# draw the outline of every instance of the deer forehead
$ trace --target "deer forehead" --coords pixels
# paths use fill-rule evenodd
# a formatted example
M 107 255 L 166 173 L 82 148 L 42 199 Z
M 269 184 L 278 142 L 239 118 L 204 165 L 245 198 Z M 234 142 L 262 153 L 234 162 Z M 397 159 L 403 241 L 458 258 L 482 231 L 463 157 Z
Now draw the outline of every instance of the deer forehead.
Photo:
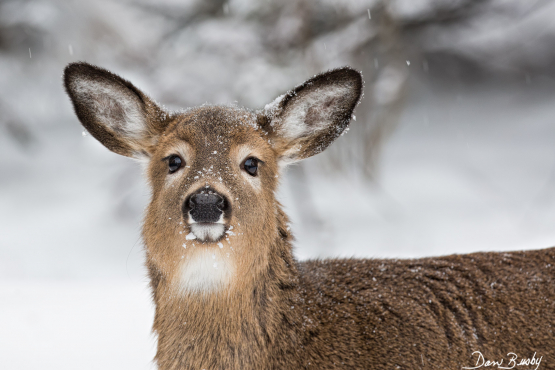
M 253 177 L 241 170 L 241 165 L 248 157 L 255 157 L 265 162 L 266 173 L 273 177 L 276 170 L 276 155 L 264 133 L 259 127 L 254 113 L 241 109 L 217 106 L 196 108 L 176 117 L 173 123 L 160 138 L 150 165 L 150 176 L 156 189 L 181 188 L 194 189 L 207 185 L 219 187 L 225 194 L 234 189 L 262 191 L 263 184 L 259 177 Z M 162 165 L 163 159 L 177 154 L 184 162 L 185 168 L 173 175 L 168 175 L 166 165 Z
M 269 160 L 275 155 L 263 132 L 259 127 L 254 113 L 241 109 L 225 107 L 202 107 L 188 114 L 184 114 L 176 120 L 175 125 L 169 129 L 159 144 L 158 154 L 162 158 L 172 154 L 179 154 L 187 163 L 192 164 L 196 162 L 217 162 L 224 166 L 224 161 L 229 161 L 231 165 L 242 161 L 249 156 L 255 156 L 260 159 Z
M 237 136 L 240 137 L 248 133 L 260 132 L 256 114 L 245 109 L 235 107 L 219 106 L 201 106 L 190 110 L 180 115 L 178 119 L 175 128 L 178 134 L 190 135 L 190 131 L 197 133 L 199 138 L 209 137 L 216 140 L 220 143 L 233 139 Z

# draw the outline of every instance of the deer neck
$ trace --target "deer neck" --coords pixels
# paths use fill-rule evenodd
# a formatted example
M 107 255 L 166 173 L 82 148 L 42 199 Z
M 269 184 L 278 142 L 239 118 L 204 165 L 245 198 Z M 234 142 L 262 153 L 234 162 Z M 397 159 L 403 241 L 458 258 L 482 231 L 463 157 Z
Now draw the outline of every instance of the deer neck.
M 156 358 L 161 369 L 172 368 L 166 365 L 179 360 L 181 367 L 201 368 L 216 363 L 227 368 L 248 368 L 247 363 L 263 363 L 267 357 L 268 348 L 272 343 L 281 342 L 283 337 L 291 338 L 291 333 L 283 333 L 283 319 L 295 322 L 297 318 L 289 317 L 295 313 L 291 309 L 297 278 L 296 264 L 291 251 L 291 237 L 287 229 L 287 218 L 278 207 L 277 223 L 278 229 L 270 247 L 271 252 L 267 267 L 251 279 L 226 289 L 205 294 L 194 292 L 183 294 L 176 294 L 169 281 L 149 267 L 156 311 L 153 329 L 158 335 L 158 352 Z

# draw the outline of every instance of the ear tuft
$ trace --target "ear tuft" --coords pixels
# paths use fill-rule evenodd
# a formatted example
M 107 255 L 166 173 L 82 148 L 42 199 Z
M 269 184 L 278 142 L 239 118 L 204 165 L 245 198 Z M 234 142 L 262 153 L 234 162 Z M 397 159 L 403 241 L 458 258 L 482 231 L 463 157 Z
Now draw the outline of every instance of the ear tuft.
M 139 152 L 144 152 L 146 147 L 152 143 L 159 133 L 156 129 L 164 125 L 160 122 L 151 122 L 150 118 L 161 111 L 149 98 L 128 81 L 102 68 L 83 62 L 69 64 L 64 70 L 64 82 L 65 88 L 72 101 L 76 114 L 83 125 L 93 136 L 109 149 L 119 154 L 130 156 L 134 156 Z
M 282 161 L 291 162 L 312 156 L 326 149 L 335 139 L 341 135 L 350 122 L 354 109 L 361 99 L 363 83 L 361 74 L 355 70 L 348 67 L 344 67 L 317 75 L 278 98 L 266 106 L 263 111 L 262 128 L 269 133 L 275 144 L 276 149 L 282 152 Z

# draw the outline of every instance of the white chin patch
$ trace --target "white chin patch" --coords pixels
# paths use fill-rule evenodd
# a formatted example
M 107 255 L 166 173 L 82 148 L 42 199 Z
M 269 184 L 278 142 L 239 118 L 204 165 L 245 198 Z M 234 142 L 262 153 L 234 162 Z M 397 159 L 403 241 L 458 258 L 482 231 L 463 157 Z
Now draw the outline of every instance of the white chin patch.
M 189 225 L 192 232 L 198 240 L 203 241 L 216 241 L 220 239 L 223 235 L 225 231 L 225 227 L 224 224 L 217 223 L 203 224 L 193 223 Z
M 203 293 L 211 293 L 222 289 L 229 285 L 234 271 L 232 260 L 217 248 L 197 248 L 188 259 L 182 264 L 179 284 L 182 292 Z

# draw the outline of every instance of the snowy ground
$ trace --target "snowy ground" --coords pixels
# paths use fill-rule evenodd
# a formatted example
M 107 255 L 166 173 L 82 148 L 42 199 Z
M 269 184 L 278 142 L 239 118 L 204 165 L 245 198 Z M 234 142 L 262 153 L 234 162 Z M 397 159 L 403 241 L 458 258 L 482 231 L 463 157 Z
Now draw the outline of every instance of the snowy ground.
M 149 369 L 153 368 L 150 363 L 155 353 L 155 340 L 150 331 L 153 314 L 149 301 L 150 297 L 145 285 L 119 279 L 119 280 L 89 282 L 66 280 L 62 281 L 40 280 L 0 282 L 0 295 L 2 299 L 0 306 L 0 368 L 13 370 L 28 369 L 65 369 L 96 370 Z

